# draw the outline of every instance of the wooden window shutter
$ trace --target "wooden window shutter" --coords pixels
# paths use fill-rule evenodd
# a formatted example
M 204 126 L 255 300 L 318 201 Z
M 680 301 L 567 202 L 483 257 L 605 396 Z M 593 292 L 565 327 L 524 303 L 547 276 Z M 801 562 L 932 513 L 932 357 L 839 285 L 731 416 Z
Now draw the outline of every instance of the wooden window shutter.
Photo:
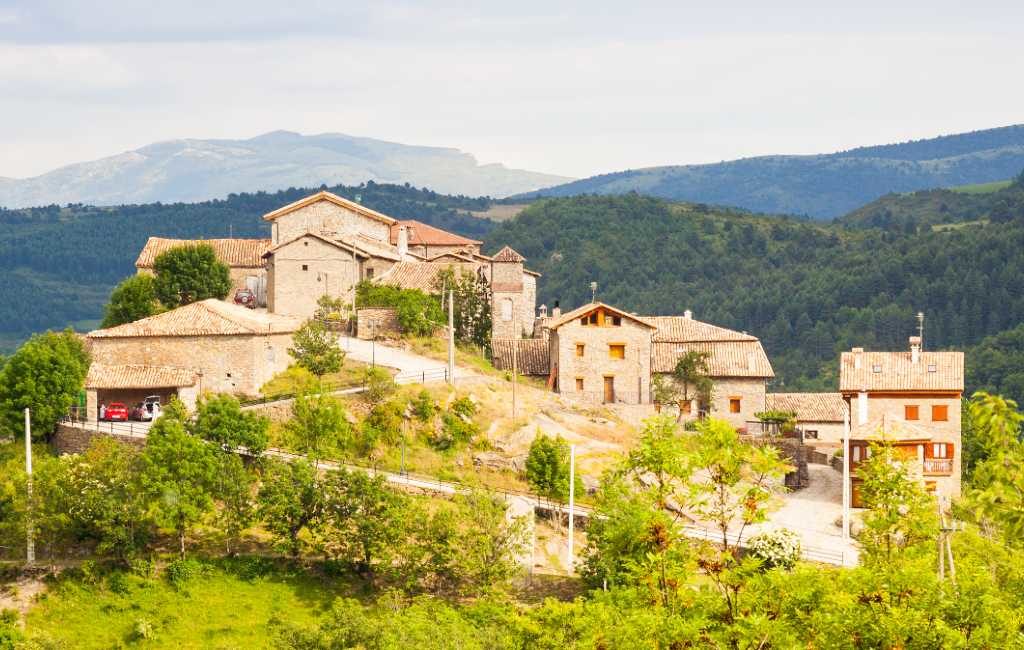
M 938 422 L 943 421 L 941 422 L 948 421 L 948 405 L 932 405 L 932 421 Z
M 919 407 L 916 405 L 905 405 L 905 420 L 919 420 Z

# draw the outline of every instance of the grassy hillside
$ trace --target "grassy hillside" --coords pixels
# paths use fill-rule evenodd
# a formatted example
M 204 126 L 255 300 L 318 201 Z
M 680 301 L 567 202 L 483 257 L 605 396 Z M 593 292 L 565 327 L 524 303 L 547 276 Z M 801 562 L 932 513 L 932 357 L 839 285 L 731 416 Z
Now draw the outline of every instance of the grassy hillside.
M 97 323 L 111 288 L 122 278 L 134 272 L 134 262 L 148 236 L 203 238 L 229 237 L 269 237 L 269 227 L 261 215 L 312 193 L 316 189 L 292 189 L 280 192 L 231 195 L 228 199 L 195 203 L 129 205 L 103 208 L 82 205 L 52 206 L 21 210 L 0 210 L 0 270 L 6 277 L 0 305 L 0 346 L 15 341 L 33 331 L 72 325 L 86 329 Z M 470 211 L 487 211 L 490 200 L 439 194 L 406 186 L 368 183 L 357 187 L 335 186 L 329 190 L 398 218 L 412 218 L 479 239 L 494 225 L 491 221 L 470 215 Z
M 1016 175 L 1024 166 L 1024 124 L 911 142 L 855 149 L 831 154 L 800 156 L 782 155 L 743 159 L 712 164 L 657 167 L 625 171 L 588 178 L 531 193 L 526 196 L 562 197 L 583 194 L 621 194 L 633 191 L 672 200 L 697 201 L 719 205 L 732 205 L 760 212 L 802 214 L 824 219 L 837 217 L 883 195 L 932 188 L 999 181 Z
M 527 257 L 529 265 L 544 274 L 539 300 L 550 305 L 557 299 L 566 309 L 589 300 L 589 281 L 599 282 L 598 298 L 632 311 L 650 314 L 679 314 L 691 308 L 697 318 L 755 334 L 763 340 L 777 372 L 776 386 L 797 389 L 834 388 L 838 353 L 855 345 L 879 349 L 904 349 L 916 326 L 915 312 L 926 312 L 926 343 L 931 349 L 966 346 L 1024 321 L 1024 294 L 1019 290 L 1024 267 L 1024 206 L 1019 206 L 1013 218 L 1000 224 L 966 226 L 955 230 L 908 233 L 870 228 L 855 230 L 836 225 L 754 215 L 687 204 L 675 205 L 657 199 L 629 195 L 618 197 L 581 197 L 538 201 L 512 221 L 500 224 L 486 239 L 491 250 L 507 243 Z

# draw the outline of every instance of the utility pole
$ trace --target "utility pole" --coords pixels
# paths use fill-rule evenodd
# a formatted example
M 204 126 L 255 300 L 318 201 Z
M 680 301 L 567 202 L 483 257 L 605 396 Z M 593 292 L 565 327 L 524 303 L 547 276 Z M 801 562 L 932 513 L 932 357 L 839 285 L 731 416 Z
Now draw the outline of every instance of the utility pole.
M 455 358 L 455 340 L 454 317 L 454 292 L 450 289 L 448 293 L 448 368 L 447 379 L 449 384 L 454 384 Z
M 31 427 L 30 409 L 26 407 L 24 410 L 25 426 L 25 445 L 26 451 L 25 455 L 26 469 L 27 510 L 26 527 L 27 540 L 26 557 L 26 565 L 30 567 L 34 565 L 35 561 L 35 555 L 33 521 L 33 495 Z
M 513 312 L 513 336 L 511 340 L 512 348 L 513 373 L 512 376 L 512 421 L 514 426 L 517 414 L 516 390 L 517 378 L 517 364 L 518 338 L 516 335 L 516 327 L 515 312 Z
M 851 500 L 850 469 L 850 439 L 851 431 L 849 402 L 844 409 L 843 468 L 842 538 L 842 558 L 844 566 L 846 565 L 846 556 L 850 539 L 850 514 Z
M 574 491 L 575 467 L 575 446 L 574 444 L 570 446 L 569 508 L 568 511 L 568 556 L 567 567 L 570 574 L 574 572 Z

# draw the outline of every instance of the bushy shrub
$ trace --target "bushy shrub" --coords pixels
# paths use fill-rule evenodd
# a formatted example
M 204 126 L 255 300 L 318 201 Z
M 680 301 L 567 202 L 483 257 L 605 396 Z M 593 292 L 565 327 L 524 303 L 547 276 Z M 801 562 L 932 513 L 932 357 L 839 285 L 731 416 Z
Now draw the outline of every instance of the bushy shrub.
M 477 410 L 477 405 L 470 397 L 462 397 L 455 400 L 451 405 L 449 410 L 456 415 L 465 418 L 469 418 L 476 414 Z
M 775 568 L 790 569 L 795 566 L 801 555 L 801 542 L 798 533 L 785 529 L 779 529 L 755 535 L 749 539 L 749 548 L 752 555 L 762 560 L 766 568 Z
M 367 307 L 395 309 L 401 331 L 405 334 L 415 336 L 429 336 L 446 321 L 438 296 L 430 295 L 416 289 L 406 289 L 364 281 L 357 285 L 357 309 Z
M 176 587 L 180 587 L 186 584 L 192 580 L 202 575 L 203 571 L 203 566 L 197 561 L 193 559 L 178 559 L 168 564 L 165 569 L 165 574 L 168 580 Z
M 393 377 L 388 371 L 380 367 L 371 367 L 366 369 L 364 379 L 365 387 L 364 398 L 371 404 L 378 404 L 389 398 L 395 391 L 397 387 Z
M 132 629 L 131 638 L 134 641 L 142 641 L 155 639 L 156 634 L 156 629 L 153 623 L 147 619 L 143 618 L 140 618 L 135 621 Z
M 426 422 L 433 418 L 436 413 L 437 409 L 433 399 L 428 391 L 424 389 L 412 400 L 411 405 L 413 415 L 422 422 Z

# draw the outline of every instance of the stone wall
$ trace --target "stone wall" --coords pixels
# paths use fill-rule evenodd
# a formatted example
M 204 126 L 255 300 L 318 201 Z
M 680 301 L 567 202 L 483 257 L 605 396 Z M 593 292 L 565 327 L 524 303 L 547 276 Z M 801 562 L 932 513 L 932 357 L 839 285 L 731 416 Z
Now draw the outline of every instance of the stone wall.
M 357 338 L 368 340 L 374 336 L 378 337 L 399 334 L 400 328 L 396 310 L 388 308 L 366 308 L 357 311 Z
M 766 403 L 766 387 L 765 380 L 760 378 L 712 378 L 713 384 L 709 416 L 727 421 L 734 427 L 741 430 L 746 428 L 748 423 L 756 420 L 755 413 L 764 411 Z M 699 409 L 696 399 L 693 399 L 688 419 L 693 419 L 697 417 Z M 740 398 L 740 409 L 739 413 L 730 412 L 732 398 Z M 666 380 L 674 381 L 666 374 Z
M 566 323 L 550 334 L 552 361 L 558 364 L 558 391 L 595 403 L 604 402 L 605 377 L 612 378 L 616 400 L 628 403 L 646 403 L 650 401 L 651 329 L 624 317 L 620 326 L 581 325 L 579 319 Z M 610 358 L 610 344 L 625 344 L 625 359 Z M 577 356 L 576 346 L 579 342 L 584 345 L 582 356 Z M 582 380 L 582 391 L 578 388 L 577 379 Z
M 276 250 L 270 259 L 270 271 L 268 275 L 268 310 L 275 313 L 309 317 L 316 311 L 319 298 L 324 295 L 350 302 L 352 289 L 360 278 L 360 264 L 351 251 L 330 244 L 316 237 L 303 237 Z
M 365 216 L 324 199 L 274 219 L 272 230 L 273 246 L 294 239 L 305 233 L 309 232 L 328 237 L 348 236 L 362 234 L 387 243 L 390 237 L 390 225 L 379 220 Z
M 92 431 L 62 424 L 58 424 L 51 440 L 53 446 L 59 455 L 78 453 L 82 453 L 88 449 L 93 440 L 99 437 L 108 437 L 140 449 L 145 446 L 145 437 L 125 435 L 116 433 Z

